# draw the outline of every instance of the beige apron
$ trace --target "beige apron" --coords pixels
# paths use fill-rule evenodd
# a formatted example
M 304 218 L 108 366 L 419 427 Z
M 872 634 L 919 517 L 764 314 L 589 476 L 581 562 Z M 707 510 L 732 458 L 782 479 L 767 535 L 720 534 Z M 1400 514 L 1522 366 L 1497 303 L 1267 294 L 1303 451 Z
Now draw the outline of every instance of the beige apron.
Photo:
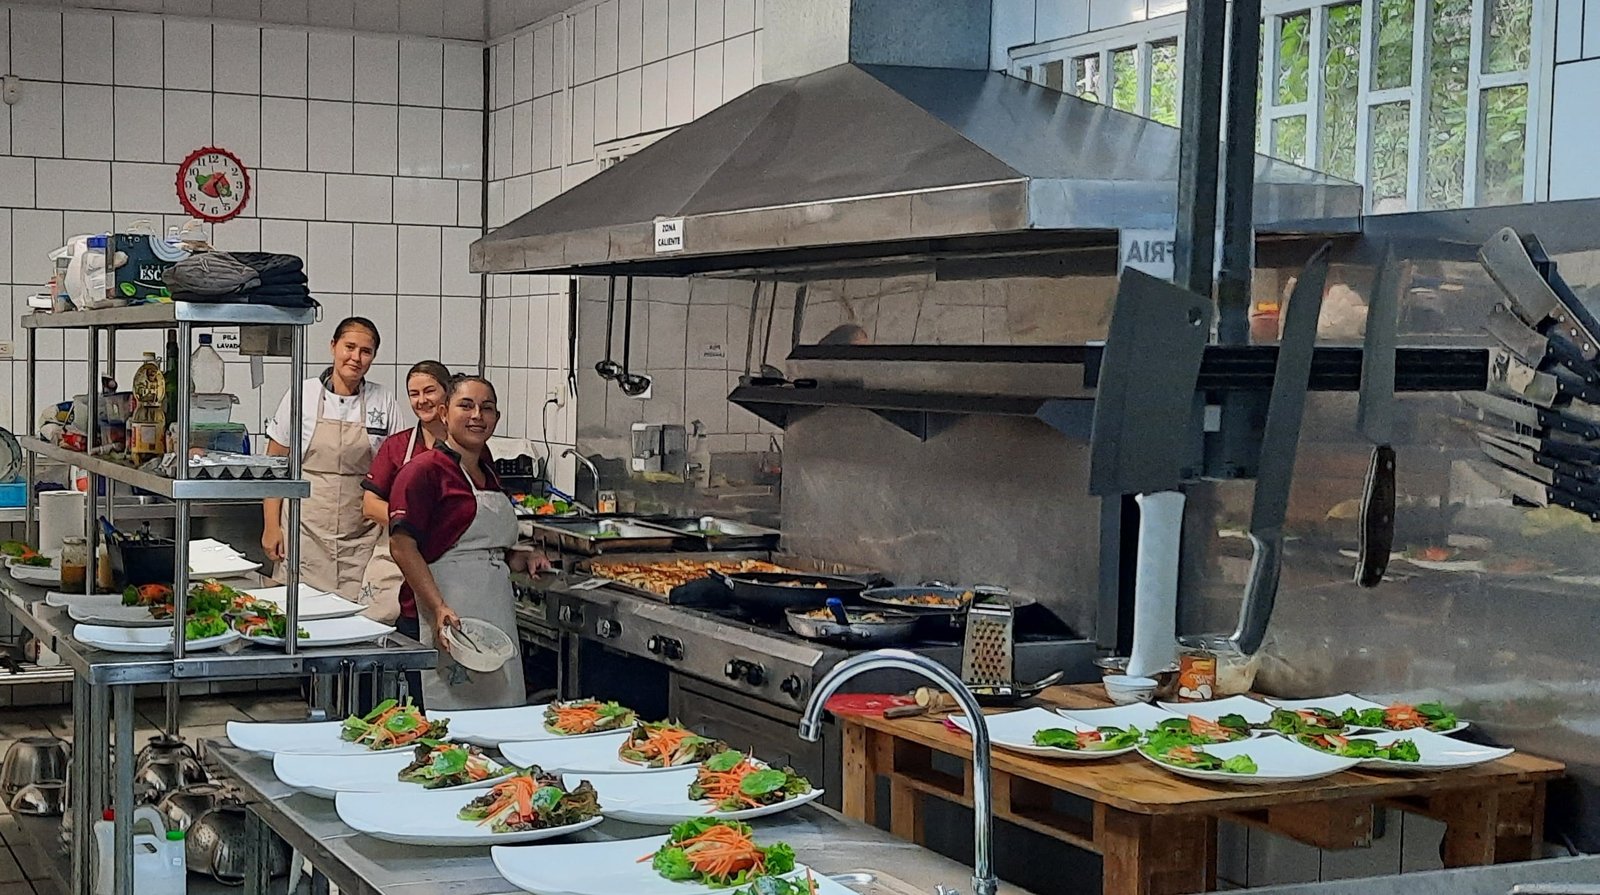
M 364 423 L 366 416 L 366 398 L 362 394 L 359 421 L 331 420 L 322 416 L 325 389 L 319 389 L 315 429 L 302 459 L 302 474 L 310 485 L 310 495 L 301 502 L 300 579 L 308 586 L 354 600 L 360 595 L 362 578 L 382 528 L 362 515 L 362 483 L 374 455 Z M 286 580 L 283 563 L 279 563 L 274 578 Z M 287 506 L 285 502 L 284 524 L 287 528 Z
M 455 545 L 429 567 L 443 600 L 460 617 L 480 618 L 501 629 L 516 642 L 515 604 L 506 551 L 516 543 L 518 530 L 516 516 L 507 496 L 496 490 L 479 490 L 472 484 L 477 507 L 473 521 Z M 422 672 L 425 703 L 429 711 L 511 707 L 525 705 L 526 697 L 520 649 L 498 671 L 486 674 L 466 670 L 441 651 L 437 668 Z M 423 645 L 434 647 L 432 623 L 424 618 L 420 633 Z
M 404 576 L 392 557 L 387 526 L 380 526 L 379 537 L 366 570 L 359 595 L 359 602 L 366 606 L 364 613 L 369 618 L 387 624 L 392 623 L 400 614 L 399 592 L 404 582 Z M 418 428 L 414 427 L 411 432 L 401 467 L 412 460 L 418 440 Z

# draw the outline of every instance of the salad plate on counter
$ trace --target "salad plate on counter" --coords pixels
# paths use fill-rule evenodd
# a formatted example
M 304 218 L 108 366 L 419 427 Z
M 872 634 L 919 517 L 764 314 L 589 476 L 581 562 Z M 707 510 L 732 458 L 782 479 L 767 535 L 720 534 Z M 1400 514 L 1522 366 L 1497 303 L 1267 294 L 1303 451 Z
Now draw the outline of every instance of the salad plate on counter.
M 1267 699 L 1273 706 L 1293 711 L 1318 710 L 1338 715 L 1350 730 L 1388 731 L 1423 729 L 1433 733 L 1446 734 L 1456 733 L 1471 726 L 1438 702 L 1385 704 L 1347 693 L 1322 698 L 1294 700 Z
M 488 747 L 497 747 L 504 743 L 528 743 L 546 740 L 570 740 L 625 732 L 633 727 L 636 717 L 633 711 L 614 702 L 581 699 L 530 706 L 460 711 L 452 715 L 453 740 Z
M 20 582 L 47 587 L 60 587 L 61 577 L 57 558 L 36 555 L 39 560 L 48 559 L 50 563 L 42 565 L 33 564 L 26 560 L 15 556 L 7 556 L 5 562 L 9 573 Z
M 226 736 L 235 747 L 271 761 L 280 753 L 320 756 L 366 755 L 378 752 L 413 749 L 423 740 L 443 741 L 450 738 L 450 718 L 445 716 L 427 716 L 408 701 L 404 703 L 386 700 L 364 716 L 352 716 L 343 721 L 311 722 L 226 722 Z
M 1318 779 L 1355 767 L 1360 760 L 1320 752 L 1281 737 L 1264 737 L 1233 742 L 1159 749 L 1152 745 L 1140 746 L 1138 753 L 1157 766 L 1177 775 L 1212 783 L 1255 785 L 1300 782 Z
M 487 791 L 338 793 L 334 800 L 339 819 L 353 829 L 378 839 L 404 845 L 459 847 L 534 842 L 563 836 L 593 827 L 603 820 L 593 787 L 578 782 L 566 787 L 557 777 L 523 774 L 501 780 Z
M 1305 747 L 1323 753 L 1358 759 L 1362 768 L 1402 772 L 1430 772 L 1465 768 L 1487 763 L 1511 755 L 1515 749 L 1490 747 L 1466 742 L 1446 735 L 1420 730 L 1384 731 L 1345 736 L 1297 737 L 1296 742 Z
M 300 596 L 298 617 L 301 622 L 315 620 L 349 617 L 361 614 L 366 607 L 333 594 L 303 586 Z M 250 597 L 265 602 L 275 604 L 280 613 L 286 611 L 288 589 L 285 585 L 267 588 L 251 588 L 247 592 Z
M 985 716 L 991 741 L 997 747 L 1027 755 L 1051 759 L 1088 760 L 1122 755 L 1135 749 L 1141 737 L 1141 728 L 1135 725 L 1101 724 L 1086 724 L 1067 719 L 1051 710 L 1036 707 L 1018 711 Z M 951 723 L 967 734 L 971 735 L 971 723 L 965 714 L 951 715 Z
M 171 619 L 160 622 L 160 627 L 118 627 L 101 625 L 77 624 L 73 630 L 73 638 L 87 646 L 111 652 L 141 654 L 170 652 L 173 644 Z M 239 639 L 239 635 L 224 624 L 222 633 L 186 638 L 186 649 L 192 652 L 213 650 Z
M 1221 699 L 1193 702 L 1157 702 L 1161 708 L 1181 716 L 1192 716 L 1215 722 L 1227 714 L 1242 716 L 1249 725 L 1262 725 L 1268 723 L 1272 713 L 1273 705 L 1242 695 L 1237 695 Z
M 1089 727 L 1112 726 L 1122 728 L 1134 726 L 1144 730 L 1154 728 L 1162 722 L 1184 716 L 1146 703 L 1132 703 L 1132 704 L 1091 709 L 1057 708 L 1056 714 Z
M 536 895 L 706 895 L 732 892 L 750 885 L 748 881 L 737 885 L 691 880 L 673 880 L 663 875 L 649 858 L 669 846 L 669 836 L 636 839 L 548 845 L 536 849 L 495 847 L 490 852 L 496 868 L 510 884 Z M 807 876 L 817 895 L 854 895 L 854 891 L 796 862 L 790 870 L 775 875 L 779 880 L 793 882 L 797 893 L 807 893 Z
M 172 627 L 172 618 L 159 619 L 154 617 L 145 605 L 128 606 L 123 604 L 123 598 L 119 595 L 79 595 L 74 596 L 53 594 L 47 597 L 47 604 L 65 608 L 70 619 L 83 624 L 113 627 L 139 628 L 144 627 Z M 56 602 L 48 602 L 57 597 L 61 598 Z
M 513 773 L 514 769 L 494 761 L 474 747 L 449 743 L 433 747 L 420 746 L 408 751 L 397 750 L 365 754 L 321 755 L 278 753 L 272 758 L 274 774 L 285 784 L 315 797 L 332 800 L 341 792 L 358 793 L 452 792 L 487 789 Z
M 357 615 L 348 617 L 318 619 L 302 621 L 298 626 L 301 633 L 297 642 L 301 647 L 332 647 L 352 645 L 374 641 L 395 631 L 393 626 L 384 624 L 363 616 Z M 274 647 L 283 645 L 285 639 L 264 629 L 255 633 L 242 633 L 243 638 L 253 643 Z
M 653 774 L 639 773 L 564 775 L 570 787 L 582 779 L 590 781 L 599 793 L 603 814 L 618 820 L 646 824 L 673 824 L 688 818 L 710 818 L 726 820 L 748 820 L 780 813 L 817 800 L 823 792 L 789 769 L 779 769 L 732 750 L 712 757 L 700 766 Z

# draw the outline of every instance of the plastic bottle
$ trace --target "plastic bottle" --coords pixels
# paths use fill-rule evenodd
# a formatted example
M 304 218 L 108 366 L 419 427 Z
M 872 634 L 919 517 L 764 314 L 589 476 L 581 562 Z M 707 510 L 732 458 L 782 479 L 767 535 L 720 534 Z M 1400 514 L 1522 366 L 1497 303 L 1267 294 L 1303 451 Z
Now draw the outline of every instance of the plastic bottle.
M 136 372 L 132 387 L 137 404 L 128 424 L 128 450 L 137 466 L 149 459 L 162 456 L 165 428 L 164 381 L 159 362 L 154 352 L 145 352 L 143 362 Z
M 199 346 L 191 355 L 191 378 L 192 394 L 214 394 L 223 392 L 225 385 L 225 369 L 223 360 L 212 344 L 212 334 L 199 334 Z
M 134 811 L 133 870 L 135 895 L 185 895 L 187 884 L 185 844 L 182 832 L 168 833 L 159 813 L 151 806 L 141 806 Z M 95 846 L 92 871 L 95 895 L 110 895 L 114 890 L 114 866 L 115 824 L 113 811 L 107 809 L 93 827 Z

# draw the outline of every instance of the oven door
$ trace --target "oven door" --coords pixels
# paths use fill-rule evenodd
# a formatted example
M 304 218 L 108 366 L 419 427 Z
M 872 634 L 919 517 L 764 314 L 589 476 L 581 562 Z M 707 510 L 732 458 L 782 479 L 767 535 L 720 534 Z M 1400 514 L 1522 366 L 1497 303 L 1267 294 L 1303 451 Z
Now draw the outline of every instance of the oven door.
M 837 726 L 832 723 L 825 724 L 823 739 L 817 743 L 807 743 L 798 736 L 799 712 L 758 700 L 717 684 L 672 672 L 669 701 L 670 715 L 698 734 L 723 740 L 737 750 L 750 751 L 763 760 L 778 766 L 788 766 L 826 791 L 820 800 L 826 805 L 838 809 L 841 796 L 841 764 L 842 748 Z

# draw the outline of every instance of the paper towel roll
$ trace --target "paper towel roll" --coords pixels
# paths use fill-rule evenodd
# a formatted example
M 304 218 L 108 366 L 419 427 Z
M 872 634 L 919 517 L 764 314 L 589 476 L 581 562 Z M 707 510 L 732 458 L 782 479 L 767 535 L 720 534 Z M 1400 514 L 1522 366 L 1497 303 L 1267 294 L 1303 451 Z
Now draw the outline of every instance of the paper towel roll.
M 59 555 L 62 539 L 66 537 L 81 537 L 85 535 L 86 495 L 82 492 L 70 490 L 54 490 L 41 492 L 38 497 L 39 504 L 39 552 L 52 556 Z
M 1140 521 L 1137 545 L 1135 604 L 1132 649 L 1127 671 L 1131 676 L 1149 676 L 1168 667 L 1177 659 L 1176 628 L 1177 592 L 1180 539 L 1185 497 L 1181 492 L 1159 492 L 1135 497 L 1140 509 Z

